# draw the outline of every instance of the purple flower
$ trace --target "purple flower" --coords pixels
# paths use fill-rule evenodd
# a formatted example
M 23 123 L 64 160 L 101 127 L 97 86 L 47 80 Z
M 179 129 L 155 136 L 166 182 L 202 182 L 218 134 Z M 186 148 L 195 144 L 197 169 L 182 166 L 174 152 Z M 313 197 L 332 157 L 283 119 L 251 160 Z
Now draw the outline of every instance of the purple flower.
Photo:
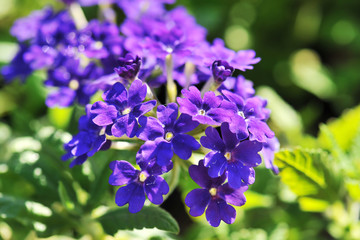
M 231 118 L 230 125 L 230 130 L 235 133 L 236 133 L 239 140 L 242 140 L 248 137 L 252 141 L 266 142 L 267 139 L 274 137 L 274 134 L 268 126 L 264 120 L 268 119 L 269 114 L 268 110 L 264 108 L 265 104 L 261 98 L 255 97 L 249 98 L 244 100 L 236 94 L 226 90 L 223 90 L 222 93 L 232 104 L 226 106 L 233 109 L 234 114 Z
M 175 2 L 175 0 L 124 0 L 120 0 L 122 1 L 118 1 L 118 3 L 119 7 L 123 10 L 127 17 L 131 19 L 138 19 L 143 15 L 151 16 L 153 17 L 160 16 L 165 13 L 165 9 L 163 5 L 166 4 L 171 4 Z
M 9 65 L 5 66 L 1 69 L 1 73 L 4 77 L 5 81 L 8 83 L 10 82 L 17 77 L 19 77 L 22 82 L 25 82 L 26 79 L 33 71 L 30 67 L 24 60 L 24 54 L 28 51 L 28 47 L 24 44 L 20 44 L 20 48 L 18 52 L 10 63 Z
M 196 121 L 202 124 L 215 125 L 219 125 L 223 122 L 229 120 L 232 114 L 232 112 L 226 109 L 223 109 L 222 106 L 223 101 L 221 96 L 215 96 L 214 92 L 206 92 L 203 98 L 201 98 L 201 93 L 196 87 L 192 86 L 188 90 L 184 89 L 180 92 L 186 97 L 184 98 L 177 97 L 177 101 L 180 106 L 180 112 L 190 115 L 194 121 Z
M 102 73 L 101 69 L 97 67 L 95 63 L 91 63 L 84 68 L 80 66 L 80 61 L 77 59 L 67 58 L 62 55 L 62 58 L 56 66 L 48 71 L 48 79 L 45 81 L 45 85 L 48 86 L 57 87 L 57 89 L 49 94 L 46 100 L 47 106 L 51 107 L 56 106 L 65 107 L 69 106 L 75 102 L 84 105 L 90 102 L 90 97 L 96 92 L 96 90 L 88 88 L 88 85 L 95 79 L 99 77 Z
M 93 117 L 90 113 L 90 105 L 86 105 L 86 115 L 80 117 L 79 122 L 79 133 L 74 136 L 68 143 L 64 144 L 64 149 L 68 152 L 62 156 L 62 160 L 66 160 L 74 158 L 72 162 L 70 163 L 70 167 L 83 164 L 88 158 L 94 155 L 97 151 L 102 150 L 106 150 L 111 146 L 111 141 L 107 140 L 105 134 L 101 133 L 103 128 L 96 125 L 92 122 L 92 117 Z
M 210 66 L 215 61 L 220 59 L 227 62 L 236 69 L 243 71 L 254 68 L 251 65 L 258 63 L 262 59 L 258 58 L 254 58 L 256 54 L 254 50 L 243 50 L 236 52 L 225 47 L 224 41 L 221 39 L 215 39 L 212 46 L 209 46 L 209 44 L 204 44 L 200 47 L 196 49 L 196 54 L 203 57 L 202 63 L 203 61 L 206 66 Z
M 166 195 L 169 191 L 169 187 L 165 180 L 160 175 L 171 170 L 172 166 L 160 167 L 153 161 L 139 161 L 140 170 L 135 169 L 129 162 L 121 160 L 123 161 L 114 161 L 109 164 L 112 171 L 113 171 L 109 178 L 109 184 L 116 186 L 126 185 L 119 188 L 116 194 L 115 201 L 117 205 L 122 206 L 128 203 L 129 205 L 129 212 L 134 213 L 139 212 L 142 208 L 146 199 L 145 194 L 151 202 L 158 205 L 163 202 L 163 195 Z
M 253 83 L 250 81 L 245 79 L 244 76 L 240 75 L 237 77 L 230 77 L 226 79 L 223 83 L 218 89 L 220 91 L 224 89 L 231 91 L 238 95 L 244 99 L 246 99 L 254 96 L 255 94 L 255 90 L 253 87 Z
M 31 68 L 35 70 L 45 68 L 43 67 L 48 67 L 52 66 L 58 54 L 57 50 L 51 47 L 47 46 L 32 45 L 29 49 L 24 55 L 24 59 L 26 63 L 30 65 Z
M 85 55 L 90 58 L 94 58 L 101 59 L 109 57 L 111 55 L 119 56 L 123 52 L 122 45 L 123 40 L 120 35 L 118 27 L 113 23 L 107 21 L 103 22 L 99 22 L 98 20 L 93 20 L 88 23 L 87 27 L 80 32 L 78 38 L 78 43 L 79 47 L 83 47 Z
M 228 62 L 220 60 L 216 60 L 218 61 L 214 61 L 212 65 L 212 71 L 214 79 L 216 82 L 220 83 L 224 82 L 227 78 L 231 76 L 234 70 L 235 69 L 231 66 L 230 66 Z
M 122 84 L 118 82 L 113 85 L 112 88 L 107 91 L 102 95 L 105 102 L 99 101 L 94 103 L 91 109 L 91 113 L 95 115 L 93 122 L 97 125 L 107 127 L 107 133 L 116 137 L 120 137 L 125 134 L 129 137 L 133 137 L 138 134 L 139 128 L 138 118 L 152 109 L 156 104 L 156 100 L 153 100 L 143 103 L 147 93 L 147 88 L 145 84 L 143 84 L 141 80 L 134 80 L 127 92 L 126 88 Z
M 206 136 L 201 137 L 200 142 L 204 147 L 213 150 L 207 154 L 204 159 L 206 167 L 209 167 L 208 171 L 209 177 L 219 177 L 227 170 L 229 185 L 234 188 L 238 188 L 242 186 L 242 182 L 249 184 L 253 184 L 255 180 L 255 172 L 253 168 L 257 166 L 261 163 L 261 158 L 258 153 L 262 148 L 262 143 L 247 140 L 239 142 L 235 134 L 230 131 L 228 122 L 221 125 L 221 131 L 222 139 L 217 130 L 209 126 L 205 131 Z
M 142 127 L 140 132 L 139 138 L 146 140 L 152 140 L 157 139 L 154 141 L 147 141 L 141 148 L 143 151 L 144 158 L 155 158 L 157 163 L 161 166 L 165 166 L 170 164 L 173 153 L 177 154 L 181 159 L 187 160 L 192 156 L 192 151 L 199 149 L 200 145 L 194 137 L 186 134 L 185 133 L 195 129 L 199 124 L 193 120 L 189 115 L 183 114 L 177 119 L 178 113 L 178 107 L 176 103 L 171 103 L 166 106 L 161 105 L 157 107 L 157 115 L 158 119 L 149 117 L 150 118 L 140 117 L 139 122 Z
M 185 198 L 185 203 L 190 209 L 189 214 L 195 217 L 202 215 L 206 208 L 206 218 L 210 225 L 214 227 L 218 227 L 221 220 L 228 224 L 232 224 L 235 220 L 236 216 L 236 211 L 230 204 L 237 206 L 241 206 L 245 204 L 246 200 L 244 193 L 248 188 L 248 186 L 242 182 L 240 188 L 234 189 L 227 183 L 223 184 L 226 178 L 225 174 L 215 178 L 208 177 L 208 169 L 204 165 L 204 161 L 201 160 L 198 166 L 194 165 L 190 166 L 189 173 L 191 177 L 201 188 L 192 190 Z
M 116 68 L 114 68 L 114 70 L 119 76 L 128 81 L 131 82 L 134 80 L 139 72 L 141 64 L 141 59 L 139 56 L 135 56 L 135 58 L 132 54 L 128 53 L 124 58 L 119 58 L 120 66 Z
M 265 167 L 272 170 L 273 172 L 273 173 L 277 174 L 279 173 L 279 169 L 278 168 L 274 163 L 274 153 L 280 150 L 280 145 L 278 139 L 275 137 L 268 139 L 267 140 L 263 145 L 263 148 L 260 153 L 261 153 L 262 156 L 265 164 Z
M 53 13 L 52 9 L 47 7 L 41 10 L 36 11 L 32 12 L 29 16 L 16 20 L 10 31 L 11 35 L 15 37 L 21 42 L 27 41 L 35 38 L 37 34 L 41 24 L 41 21 L 46 18 L 52 15 Z

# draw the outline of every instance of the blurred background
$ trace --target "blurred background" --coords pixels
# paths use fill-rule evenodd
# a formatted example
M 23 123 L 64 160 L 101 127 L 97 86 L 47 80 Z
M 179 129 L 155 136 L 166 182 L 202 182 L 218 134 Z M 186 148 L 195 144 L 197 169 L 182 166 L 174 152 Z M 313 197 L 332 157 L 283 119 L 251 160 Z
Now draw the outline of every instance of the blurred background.
M 262 61 L 254 66 L 254 70 L 245 72 L 243 76 L 253 81 L 258 94 L 268 99 L 272 115 L 270 124 L 284 147 L 300 145 L 313 147 L 312 136 L 317 136 L 320 123 L 326 123 L 329 119 L 339 117 L 344 110 L 358 105 L 360 100 L 360 1 L 356 0 L 292 0 L 275 0 L 271 1 L 259 0 L 177 0 L 176 5 L 184 5 L 200 24 L 208 30 L 208 40 L 223 38 L 228 48 L 236 50 L 253 48 Z M 330 220 L 325 218 L 322 212 L 305 212 L 300 209 L 295 196 L 290 190 L 280 184 L 279 177 L 275 176 L 265 168 L 256 169 L 257 179 L 247 196 L 248 202 L 244 207 L 238 209 L 238 217 L 234 225 L 221 225 L 218 229 L 209 228 L 203 219 L 190 219 L 182 202 L 184 197 L 190 187 L 182 183 L 163 205 L 179 222 L 181 230 L 179 238 L 190 239 L 331 239 L 340 238 L 344 229 L 338 226 L 329 225 Z M 10 154 L 6 142 L 22 136 L 33 136 L 42 124 L 50 124 L 69 132 L 76 132 L 76 115 L 63 120 L 64 113 L 71 110 L 65 109 L 57 111 L 47 110 L 44 102 L 46 94 L 41 85 L 41 76 L 34 74 L 25 85 L 15 82 L 6 87 L 0 75 L 0 150 Z M 0 67 L 10 61 L 16 51 L 15 38 L 9 35 L 9 30 L 15 20 L 49 4 L 59 9 L 63 6 L 60 2 L 48 0 L 0 0 Z M 8 174 L 0 167 L 0 192 L 8 191 L 12 195 L 32 198 L 35 190 L 24 180 Z M 10 179 L 26 190 L 10 190 L 7 185 Z M 55 154 L 53 158 L 61 158 L 61 147 L 54 142 Z M 86 15 L 95 15 L 97 10 L 94 6 L 85 9 Z M 295 137 L 299 134 L 308 135 L 310 139 Z M 4 224 L 0 220 L 0 229 L 8 229 Z M 16 150 L 20 157 L 23 150 Z M 29 236 L 27 232 L 20 236 Z

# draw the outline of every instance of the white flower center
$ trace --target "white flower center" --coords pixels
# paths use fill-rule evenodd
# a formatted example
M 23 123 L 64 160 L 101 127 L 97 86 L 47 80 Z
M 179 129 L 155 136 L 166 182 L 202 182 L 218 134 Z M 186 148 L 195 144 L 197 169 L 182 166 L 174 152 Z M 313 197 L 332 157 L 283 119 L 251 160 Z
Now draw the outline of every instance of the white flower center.
M 123 111 L 122 109 L 122 115 L 125 115 L 130 113 L 131 112 L 131 108 L 129 106 L 127 109 L 126 107 Z
M 198 114 L 204 116 L 206 112 L 204 111 L 206 110 L 200 109 L 198 112 Z
M 175 135 L 171 132 L 167 132 L 165 135 L 165 140 L 170 141 L 174 136 Z
M 211 188 L 209 191 L 209 193 L 212 195 L 210 196 L 214 196 L 213 197 L 217 195 L 217 189 L 215 188 Z
M 140 182 L 144 182 L 147 178 L 147 175 L 145 173 L 141 172 L 139 175 L 139 180 Z
M 100 41 L 96 41 L 93 45 L 93 47 L 97 50 L 99 50 L 103 48 L 103 43 Z
M 243 118 L 245 118 L 245 116 L 243 112 L 244 111 L 238 111 L 238 113 L 237 114 Z
M 80 85 L 78 81 L 75 79 L 74 79 L 70 81 L 69 84 L 69 88 L 74 89 L 72 90 L 77 90 L 78 89 Z

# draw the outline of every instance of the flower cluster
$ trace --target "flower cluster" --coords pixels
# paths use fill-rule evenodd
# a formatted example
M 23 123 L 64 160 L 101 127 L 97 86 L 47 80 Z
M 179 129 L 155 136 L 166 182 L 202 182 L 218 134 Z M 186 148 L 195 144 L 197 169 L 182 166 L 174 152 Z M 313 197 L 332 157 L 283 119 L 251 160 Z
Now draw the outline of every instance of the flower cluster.
M 227 48 L 221 39 L 215 39 L 212 44 L 206 41 L 206 30 L 182 7 L 176 7 L 167 12 L 164 4 L 173 4 L 174 0 L 62 0 L 67 9 L 56 13 L 50 7 L 36 12 L 25 18 L 17 20 L 11 30 L 11 34 L 19 40 L 19 51 L 9 65 L 1 69 L 7 83 L 18 77 L 23 81 L 36 69 L 48 72 L 44 85 L 50 89 L 46 102 L 49 107 L 65 107 L 77 104 L 85 106 L 87 114 L 79 119 L 79 132 L 64 147 L 66 151 L 63 160 L 73 159 L 70 166 L 82 164 L 99 150 L 116 149 L 123 140 L 135 139 L 141 144 L 136 155 L 137 169 L 127 159 L 110 162 L 111 175 L 108 183 L 120 187 L 116 194 L 115 202 L 120 206 L 128 204 L 130 212 L 135 213 L 141 210 L 147 197 L 152 204 L 161 204 L 168 193 L 172 191 L 174 186 L 169 186 L 162 174 L 167 173 L 167 177 L 176 177 L 172 169 L 185 161 L 190 162 L 189 175 L 201 188 L 190 191 L 184 200 L 192 216 L 199 216 L 206 212 L 206 217 L 211 226 L 218 226 L 221 220 L 229 224 L 234 222 L 237 214 L 233 206 L 242 206 L 246 201 L 244 193 L 255 180 L 255 168 L 264 160 L 265 166 L 277 173 L 278 169 L 273 163 L 274 152 L 279 148 L 278 141 L 266 123 L 270 115 L 266 100 L 256 96 L 252 84 L 238 72 L 253 69 L 253 65 L 260 61 L 253 50 L 243 50 L 236 52 Z M 101 5 L 101 21 L 94 19 L 88 22 L 80 8 L 96 4 Z M 113 6 L 121 8 L 126 18 L 119 27 L 115 22 Z M 190 157 L 194 151 L 203 154 L 203 159 L 196 161 Z M 93 95 L 100 91 L 102 95 L 102 101 L 91 101 Z

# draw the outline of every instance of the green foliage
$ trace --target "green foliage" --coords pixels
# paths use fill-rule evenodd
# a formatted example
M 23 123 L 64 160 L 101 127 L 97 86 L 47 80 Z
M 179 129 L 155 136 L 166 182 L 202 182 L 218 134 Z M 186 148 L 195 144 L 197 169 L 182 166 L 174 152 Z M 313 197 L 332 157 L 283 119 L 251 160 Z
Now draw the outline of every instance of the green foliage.
M 119 230 L 123 230 L 127 229 L 129 230 L 147 228 L 155 228 L 175 233 L 178 233 L 180 229 L 178 224 L 176 221 L 169 213 L 162 209 L 157 207 L 145 207 L 139 212 L 134 214 L 129 212 L 126 207 L 120 208 L 109 212 L 100 217 L 99 219 L 104 229 L 108 234 L 113 235 Z
M 337 184 L 334 184 L 338 181 L 335 179 L 328 179 L 331 177 L 335 177 L 335 173 L 333 172 L 332 161 L 331 157 L 325 152 L 321 150 L 312 150 L 297 149 L 293 150 L 283 150 L 275 154 L 275 163 L 280 169 L 280 175 L 284 183 L 287 184 L 294 193 L 299 196 L 315 196 L 323 199 L 334 200 L 338 198 L 338 192 L 339 188 Z

